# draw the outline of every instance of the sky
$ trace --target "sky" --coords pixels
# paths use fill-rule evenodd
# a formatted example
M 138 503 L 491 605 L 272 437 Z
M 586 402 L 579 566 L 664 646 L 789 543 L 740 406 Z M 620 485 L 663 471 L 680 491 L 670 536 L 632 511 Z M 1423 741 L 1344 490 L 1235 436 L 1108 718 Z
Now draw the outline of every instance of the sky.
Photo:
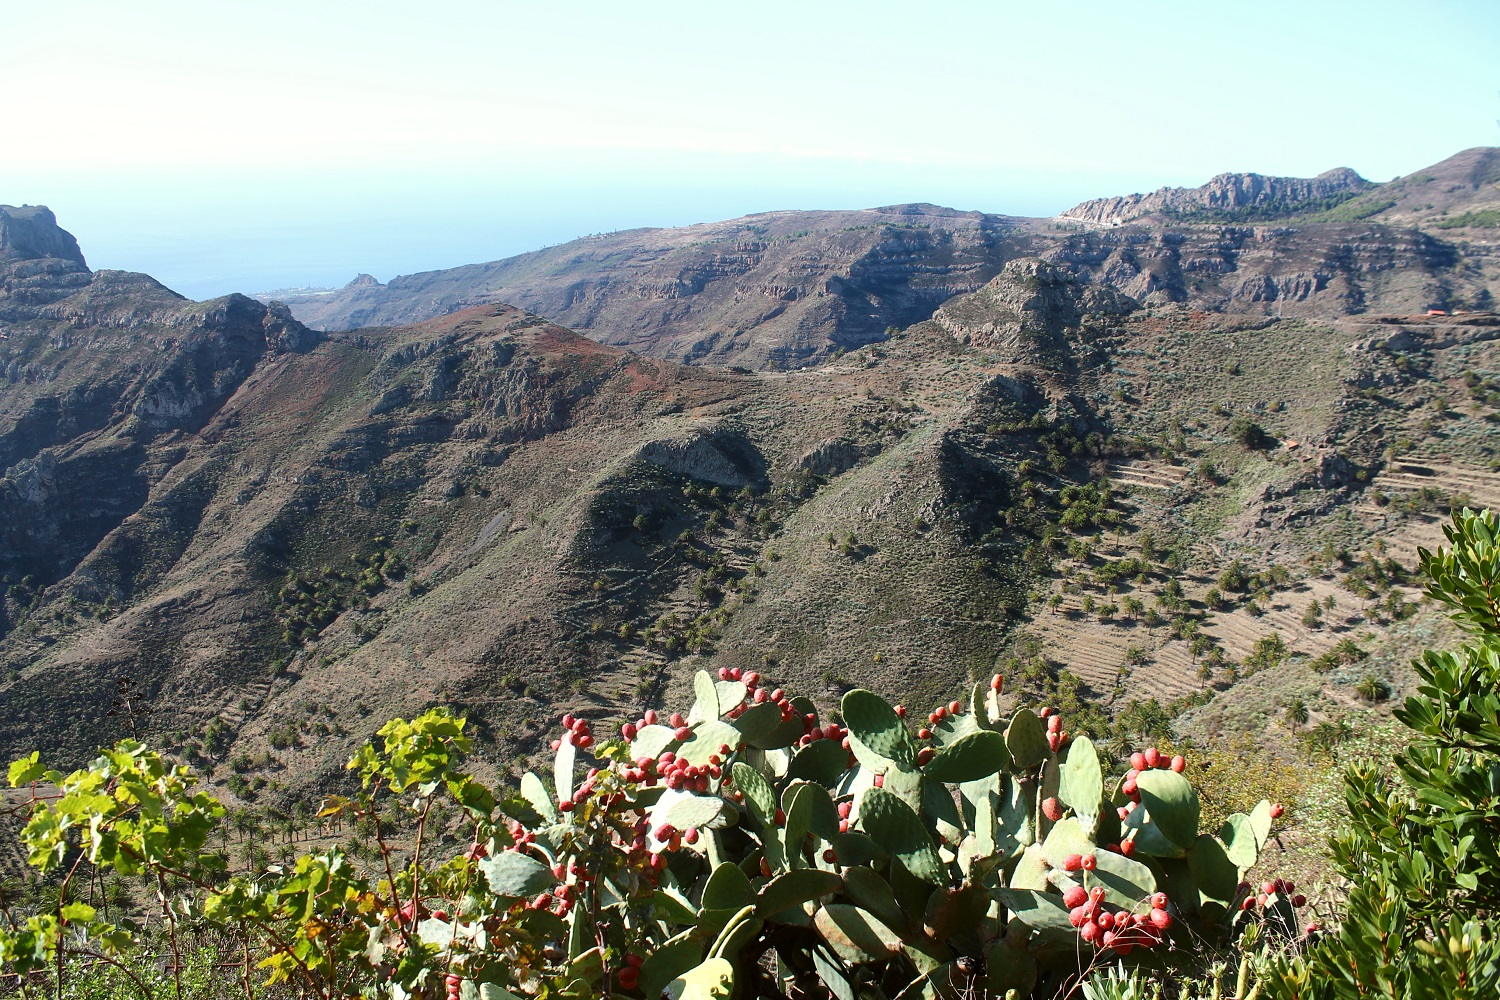
M 1500 144 L 1500 0 L 1135 0 L 928 0 L 924 3 L 838 0 L 754 3 L 461 0 L 132 0 L 1 0 L 0 204 L 47 204 L 78 238 L 92 266 L 144 271 L 191 297 L 343 283 L 362 271 L 380 278 L 512 255 L 596 232 L 707 221 L 774 209 L 857 208 L 916 201 L 1011 214 L 1050 215 L 1088 197 L 1199 183 L 1229 169 L 1304 176 L 1346 165 L 1377 181 L 1412 172 L 1470 146 Z

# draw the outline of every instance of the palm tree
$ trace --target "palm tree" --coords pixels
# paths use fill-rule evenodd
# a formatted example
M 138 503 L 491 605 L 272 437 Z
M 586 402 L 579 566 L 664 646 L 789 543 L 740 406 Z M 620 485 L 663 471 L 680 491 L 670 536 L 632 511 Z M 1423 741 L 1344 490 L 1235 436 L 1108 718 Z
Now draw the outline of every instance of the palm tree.
M 1284 717 L 1289 724 L 1295 727 L 1306 725 L 1310 717 L 1307 705 L 1301 698 L 1294 698 L 1287 706 L 1284 713 Z

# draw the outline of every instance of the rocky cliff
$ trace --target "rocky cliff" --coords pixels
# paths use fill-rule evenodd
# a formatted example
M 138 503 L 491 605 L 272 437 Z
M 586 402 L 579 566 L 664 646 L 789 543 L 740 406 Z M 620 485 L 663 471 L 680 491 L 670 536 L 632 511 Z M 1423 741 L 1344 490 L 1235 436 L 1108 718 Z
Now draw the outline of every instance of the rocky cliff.
M 1115 226 L 1149 217 L 1245 221 L 1257 218 L 1273 218 L 1311 209 L 1328 208 L 1373 186 L 1350 168 L 1335 168 L 1313 178 L 1271 177 L 1255 173 L 1223 173 L 1198 188 L 1161 188 L 1152 193 L 1095 199 L 1081 203 L 1057 216 L 1062 220 L 1104 227 Z
M 0 260 L 24 260 L 53 259 L 82 266 L 86 263 L 75 238 L 58 226 L 54 215 L 48 208 L 41 206 L 16 206 L 0 205 Z
M 155 484 L 169 475 L 185 441 L 192 439 L 266 357 L 312 348 L 320 338 L 285 311 L 237 294 L 203 303 L 187 301 L 146 276 L 113 271 L 89 272 L 72 236 L 60 229 L 46 208 L 0 209 L 0 432 L 0 616 L 0 629 L 16 618 L 43 588 L 69 575 L 106 535 L 141 507 Z

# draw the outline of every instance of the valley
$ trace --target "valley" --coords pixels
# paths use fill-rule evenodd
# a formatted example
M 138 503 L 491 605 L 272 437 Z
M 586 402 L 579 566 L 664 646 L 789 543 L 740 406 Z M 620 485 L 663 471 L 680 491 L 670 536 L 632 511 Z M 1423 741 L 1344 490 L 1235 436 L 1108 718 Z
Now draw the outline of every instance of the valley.
M 1263 202 L 1224 207 L 1214 185 L 1162 200 L 1171 216 L 1116 218 L 1095 207 L 1043 221 L 912 206 L 853 213 L 780 213 L 678 230 L 617 233 L 502 261 L 270 305 L 240 295 L 193 304 L 142 275 L 92 270 L 46 209 L 0 209 L 0 507 L 4 512 L 0 558 L 0 746 L 80 760 L 131 726 L 180 750 L 242 802 L 288 801 L 336 788 L 344 759 L 384 719 L 442 703 L 467 711 L 491 769 L 504 774 L 541 749 L 560 705 L 607 724 L 683 694 L 696 669 L 753 668 L 831 705 L 850 687 L 934 699 L 1001 666 L 1039 696 L 1084 695 L 1118 718 L 1149 704 L 1201 739 L 1230 728 L 1292 751 L 1299 733 L 1355 704 L 1367 679 L 1389 699 L 1409 681 L 1392 649 L 1433 622 L 1407 572 L 1453 504 L 1499 502 L 1500 318 L 1487 310 L 1500 276 L 1490 231 L 1449 227 L 1493 200 L 1496 151 L 1468 151 L 1427 171 L 1448 193 L 1419 211 L 1408 192 L 1358 220 L 1315 221 L 1383 190 L 1354 182 L 1334 209 L 1321 189 L 1262 183 Z M 1191 221 L 1195 197 L 1209 210 L 1259 212 L 1243 221 Z

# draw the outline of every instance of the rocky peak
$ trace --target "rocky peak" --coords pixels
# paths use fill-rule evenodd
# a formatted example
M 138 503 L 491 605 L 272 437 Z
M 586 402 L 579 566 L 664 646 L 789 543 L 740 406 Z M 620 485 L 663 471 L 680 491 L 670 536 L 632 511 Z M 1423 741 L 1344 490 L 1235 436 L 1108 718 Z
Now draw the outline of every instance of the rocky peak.
M 45 206 L 19 206 L 0 205 L 0 260 L 61 259 L 86 268 L 86 263 L 76 240 L 71 234 L 59 227 L 53 213 Z
M 1061 214 L 1059 219 L 1097 226 L 1114 226 L 1152 215 L 1187 217 L 1201 216 L 1207 220 L 1272 217 L 1340 198 L 1350 197 L 1373 186 L 1353 170 L 1341 167 L 1326 171 L 1313 178 L 1274 177 L 1253 173 L 1223 173 L 1198 188 L 1162 188 L 1149 194 L 1138 194 L 1085 201 Z
M 934 314 L 933 320 L 959 341 L 1008 354 L 1014 362 L 1061 362 L 1066 358 L 1069 340 L 1091 327 L 1119 318 L 1139 308 L 1138 302 L 1109 286 L 1086 283 L 1066 268 L 1032 257 L 1009 261 L 997 276 L 976 292 L 950 300 Z

